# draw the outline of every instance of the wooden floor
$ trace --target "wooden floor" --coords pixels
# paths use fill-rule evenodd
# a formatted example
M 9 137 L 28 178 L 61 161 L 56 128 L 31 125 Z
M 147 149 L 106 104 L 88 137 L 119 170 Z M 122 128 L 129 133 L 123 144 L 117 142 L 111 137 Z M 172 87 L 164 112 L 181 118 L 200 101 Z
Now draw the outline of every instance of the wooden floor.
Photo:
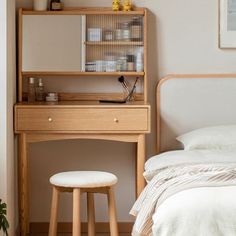
M 30 234 L 30 236 L 49 236 L 46 234 Z M 100 233 L 96 234 L 96 236 L 110 236 L 110 234 L 105 234 Z M 64 234 L 58 234 L 58 236 L 70 236 L 73 234 L 69 234 L 68 233 Z M 130 234 L 121 234 L 118 236 L 130 236 Z M 87 236 L 87 234 L 83 234 L 80 236 Z

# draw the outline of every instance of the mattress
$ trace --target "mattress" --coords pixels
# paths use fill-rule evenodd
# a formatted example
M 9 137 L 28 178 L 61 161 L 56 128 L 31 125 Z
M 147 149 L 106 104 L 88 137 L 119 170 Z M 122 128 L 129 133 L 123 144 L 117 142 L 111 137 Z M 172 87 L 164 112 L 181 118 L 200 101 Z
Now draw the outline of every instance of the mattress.
M 145 189 L 132 208 L 131 213 L 137 217 L 136 221 L 134 225 L 132 235 L 137 236 L 196 236 L 227 236 L 236 235 L 236 151 L 223 151 L 195 150 L 193 151 L 174 151 L 161 154 L 154 157 L 148 160 L 145 166 L 145 171 L 144 175 L 148 183 Z M 167 187 L 162 186 L 167 185 Z

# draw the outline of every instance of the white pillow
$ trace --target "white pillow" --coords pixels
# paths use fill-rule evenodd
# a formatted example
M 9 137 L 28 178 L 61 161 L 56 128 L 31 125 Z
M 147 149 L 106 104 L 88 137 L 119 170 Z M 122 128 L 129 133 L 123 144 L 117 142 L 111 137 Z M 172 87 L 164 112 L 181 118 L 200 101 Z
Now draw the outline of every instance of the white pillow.
M 207 149 L 203 150 L 182 150 L 170 151 L 159 154 L 152 157 L 147 160 L 145 164 L 145 170 L 144 174 L 143 174 L 147 182 L 151 181 L 152 178 L 157 174 L 163 170 L 170 167 L 183 164 L 189 165 L 194 164 L 201 164 L 208 163 L 206 164 L 215 163 L 235 163 L 236 161 L 236 149 L 234 150 L 212 150 Z
M 223 149 L 236 150 L 236 125 L 223 125 L 221 126 L 215 126 L 197 129 L 190 132 L 184 134 L 176 138 L 179 141 L 184 145 L 184 150 L 205 149 L 214 149 L 221 150 Z
M 184 163 L 189 163 L 205 161 L 206 157 L 201 154 L 201 151 L 196 150 L 192 151 L 177 150 L 175 151 L 170 151 L 158 154 L 158 155 L 153 156 L 146 161 L 145 166 L 145 171 L 143 175 L 147 182 L 148 182 L 158 173 L 163 169 L 176 165 Z

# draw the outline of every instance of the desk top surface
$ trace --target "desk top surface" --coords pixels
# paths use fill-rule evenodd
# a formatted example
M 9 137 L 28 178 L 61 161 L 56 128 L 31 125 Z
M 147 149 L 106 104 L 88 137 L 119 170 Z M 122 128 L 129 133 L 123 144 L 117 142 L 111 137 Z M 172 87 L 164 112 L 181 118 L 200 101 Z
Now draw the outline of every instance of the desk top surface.
M 15 107 L 28 108 L 76 108 L 78 107 L 83 108 L 128 108 L 141 107 L 146 106 L 144 107 L 149 107 L 149 103 L 142 101 L 134 101 L 123 103 L 113 103 L 94 101 L 61 101 L 57 102 L 30 102 L 32 103 L 26 102 L 20 102 L 15 104 Z

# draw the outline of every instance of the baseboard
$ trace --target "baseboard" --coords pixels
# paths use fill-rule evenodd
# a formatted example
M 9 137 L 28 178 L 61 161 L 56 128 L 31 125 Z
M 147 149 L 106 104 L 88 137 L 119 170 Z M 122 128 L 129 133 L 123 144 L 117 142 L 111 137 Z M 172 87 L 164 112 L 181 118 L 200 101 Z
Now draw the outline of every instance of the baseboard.
M 31 222 L 30 225 L 30 232 L 33 233 L 47 233 L 49 228 L 49 223 L 47 222 Z M 132 230 L 133 224 L 132 222 L 120 222 L 118 223 L 119 233 L 128 233 L 130 234 Z M 72 231 L 72 223 L 70 222 L 59 222 L 58 225 L 58 233 L 71 233 Z M 108 233 L 110 232 L 109 227 L 109 223 L 107 222 L 97 222 L 95 228 L 96 226 L 96 232 L 99 233 Z M 87 233 L 87 223 L 82 222 L 81 227 L 83 233 Z
M 15 236 L 19 236 L 20 234 L 19 225 L 18 225 L 15 232 Z

